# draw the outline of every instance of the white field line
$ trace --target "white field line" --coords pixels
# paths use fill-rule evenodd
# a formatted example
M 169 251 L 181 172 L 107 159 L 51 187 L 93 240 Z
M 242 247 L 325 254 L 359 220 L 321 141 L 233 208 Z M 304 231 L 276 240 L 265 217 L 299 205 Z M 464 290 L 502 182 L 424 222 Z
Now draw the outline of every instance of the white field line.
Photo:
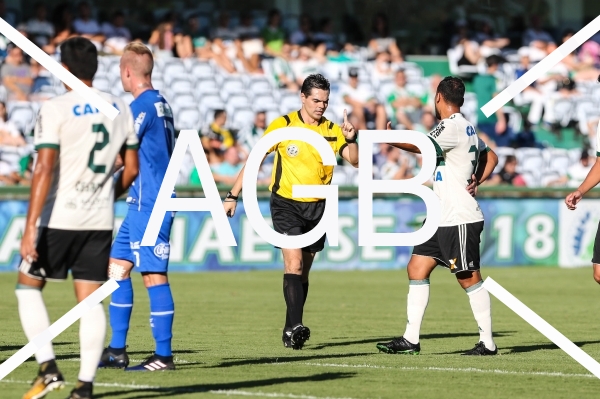
M 257 392 L 234 390 L 212 390 L 204 391 L 200 389 L 187 389 L 183 388 L 179 390 L 177 387 L 165 387 L 131 384 L 109 383 L 103 383 L 95 382 L 94 387 L 121 388 L 155 390 L 166 390 L 176 392 L 203 392 L 217 395 L 234 396 L 260 397 L 271 398 L 311 399 L 351 399 L 353 398 L 327 397 L 321 397 L 309 395 L 278 393 L 269 393 L 257 391 Z M 15 380 L 9 380 L 1 380 L 0 383 L 4 383 L 26 385 L 30 385 L 31 381 Z M 73 383 L 66 383 L 66 385 L 76 385 Z
M 403 366 L 395 367 L 364 364 L 358 364 L 320 363 L 305 362 L 301 363 L 289 362 L 278 362 L 276 363 L 264 363 L 271 365 L 281 365 L 300 364 L 310 366 L 340 368 L 350 368 L 383 369 L 387 369 L 407 371 L 435 371 L 448 372 L 475 373 L 494 374 L 515 375 L 534 376 L 557 377 L 586 378 L 594 378 L 595 376 L 591 374 L 575 374 L 556 372 L 515 371 L 508 370 L 492 369 L 465 368 L 423 367 Z

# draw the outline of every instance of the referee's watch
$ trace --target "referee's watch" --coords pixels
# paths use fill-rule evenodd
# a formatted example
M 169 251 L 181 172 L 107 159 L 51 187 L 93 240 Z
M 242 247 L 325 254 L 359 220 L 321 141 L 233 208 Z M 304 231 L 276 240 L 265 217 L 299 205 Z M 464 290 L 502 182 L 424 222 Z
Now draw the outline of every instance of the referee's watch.
M 238 196 L 234 196 L 231 192 L 230 190 L 227 194 L 225 199 L 229 199 L 235 201 L 239 200 L 238 199 Z

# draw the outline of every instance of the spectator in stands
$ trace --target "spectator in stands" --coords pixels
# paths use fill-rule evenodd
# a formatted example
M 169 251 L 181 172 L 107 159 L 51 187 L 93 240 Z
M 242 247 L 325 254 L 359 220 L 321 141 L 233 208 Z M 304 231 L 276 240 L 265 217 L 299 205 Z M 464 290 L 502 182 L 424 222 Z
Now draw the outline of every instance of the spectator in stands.
M 350 105 L 352 114 L 356 115 L 358 123 L 355 127 L 360 130 L 370 129 L 385 130 L 387 121 L 385 109 L 382 105 L 377 102 L 375 92 L 369 87 L 359 86 L 358 73 L 358 69 L 350 67 L 348 83 L 343 85 L 341 94 L 343 99 L 346 104 Z
M 238 35 L 238 43 L 236 43 L 237 52 L 237 57 L 241 60 L 244 68 L 249 73 L 254 73 L 261 72 L 261 55 L 264 51 L 264 46 L 261 38 L 260 37 L 260 30 L 253 23 L 252 15 L 248 12 L 243 12 L 241 18 L 241 23 L 236 30 L 236 34 Z
M 306 77 L 312 74 L 319 73 L 320 66 L 323 60 L 315 50 L 308 46 L 301 46 L 299 50 L 299 55 L 297 59 L 290 62 L 291 67 L 298 86 L 301 87 Z
M 47 19 L 47 10 L 46 5 L 42 2 L 36 2 L 34 8 L 35 16 L 28 21 L 26 25 L 26 30 L 31 40 L 41 48 L 48 46 L 51 42 L 51 40 L 55 33 L 54 26 Z
M 69 3 L 62 3 L 54 9 L 52 18 L 54 27 L 55 35 L 52 39 L 50 44 L 51 48 L 48 52 L 50 53 L 54 53 L 56 48 L 64 41 L 76 35 L 73 26 L 73 15 L 71 11 Z
M 224 151 L 223 161 L 217 165 L 213 166 L 212 170 L 214 179 L 217 184 L 221 184 L 231 186 L 234 184 L 240 171 L 243 166 L 240 159 L 237 147 L 231 147 Z
M 394 76 L 394 73 L 391 66 L 391 57 L 389 52 L 385 51 L 377 54 L 375 58 L 374 66 L 373 67 L 371 80 L 376 84 L 378 84 L 384 81 L 392 80 Z
M 285 33 L 281 25 L 282 20 L 281 13 L 278 9 L 273 9 L 269 12 L 267 25 L 263 29 L 261 33 L 264 43 L 266 53 L 272 56 L 276 56 L 280 54 L 285 40 Z
M 210 33 L 207 27 L 202 27 L 200 24 L 200 19 L 196 16 L 192 16 L 188 18 L 188 22 L 183 32 L 185 40 L 189 40 L 195 54 L 199 59 L 206 60 L 213 58 L 213 54 L 211 48 Z
M 548 54 L 548 44 L 554 44 L 554 39 L 550 34 L 542 29 L 542 21 L 540 17 L 536 15 L 533 15 L 530 21 L 531 27 L 524 32 L 523 39 L 523 45 L 531 48 L 530 58 L 534 62 L 540 61 L 542 59 Z
M 260 111 L 256 113 L 254 122 L 252 126 L 248 126 L 240 130 L 238 134 L 238 143 L 246 154 L 246 158 L 256 144 L 262 137 L 267 127 L 266 112 L 264 111 Z
M 479 23 L 479 27 L 474 36 L 474 40 L 479 44 L 479 52 L 482 57 L 487 57 L 493 54 L 500 54 L 500 50 L 508 46 L 510 42 L 508 38 L 498 36 L 493 31 L 490 21 L 484 20 Z
M 94 19 L 92 19 L 92 12 L 90 4 L 86 1 L 81 1 L 78 6 L 79 17 L 73 23 L 74 32 L 90 40 L 99 48 L 100 48 L 105 39 L 100 24 Z
M 536 140 L 535 134 L 532 128 L 532 124 L 526 119 L 523 123 L 524 127 L 523 131 L 520 132 L 514 136 L 512 143 L 512 147 L 517 148 L 540 148 L 541 146 Z
M 429 111 L 424 111 L 421 116 L 420 122 L 414 126 L 415 130 L 424 133 L 428 133 L 434 130 L 437 125 L 436 119 L 433 113 Z
M 562 176 L 558 179 L 549 183 L 548 186 L 557 186 L 578 187 L 581 185 L 587 176 L 593 165 L 590 159 L 587 149 L 583 149 L 581 154 L 580 161 L 570 166 L 567 170 L 566 175 Z
M 299 18 L 299 28 L 294 32 L 290 35 L 290 43 L 294 45 L 305 45 L 313 42 L 313 30 L 312 21 L 308 14 L 302 14 Z
M 538 125 L 541 119 L 544 108 L 545 98 L 544 94 L 538 89 L 537 82 L 534 82 L 523 91 L 515 97 L 515 104 L 521 106 L 519 105 L 529 104 L 530 108 L 527 120 L 533 125 Z M 519 67 L 516 70 L 515 75 L 515 79 L 518 79 L 530 70 L 531 67 L 529 55 L 529 48 L 524 47 L 519 49 L 520 61 Z
M 401 149 L 388 145 L 386 149 L 386 162 L 379 169 L 380 180 L 397 180 L 406 179 L 412 177 L 409 166 L 409 162 L 407 157 L 402 155 Z
M 183 58 L 190 57 L 193 53 L 188 43 L 184 42 L 184 35 L 176 29 L 176 16 L 172 13 L 168 13 L 163 19 L 163 20 L 152 33 L 148 42 L 148 44 L 154 48 L 153 52 L 156 58 L 166 58 L 179 57 Z M 188 47 L 185 46 L 187 43 Z
M 235 30 L 230 28 L 230 16 L 228 12 L 224 11 L 220 13 L 217 26 L 213 29 L 212 36 L 213 40 L 219 39 L 225 42 L 232 42 L 238 38 L 238 34 Z
M 456 24 L 457 34 L 455 34 L 451 40 L 451 46 L 461 51 L 463 56 L 457 62 L 459 66 L 464 65 L 477 65 L 481 59 L 481 55 L 479 49 L 479 45 L 476 41 L 472 39 L 469 33 L 466 20 L 459 20 Z
M 418 120 L 419 115 L 422 104 L 418 96 L 408 90 L 406 87 L 407 80 L 404 70 L 401 69 L 396 72 L 395 79 L 396 86 L 389 96 L 387 100 L 393 111 L 393 115 L 398 123 L 402 124 L 406 129 L 411 130 L 413 129 L 413 120 Z
M 222 152 L 235 145 L 234 137 L 232 133 L 227 129 L 225 127 L 227 123 L 227 114 L 225 110 L 220 109 L 214 111 L 214 121 L 204 128 L 201 132 L 201 141 L 204 148 L 207 152 L 209 164 L 216 164 L 221 162 Z
M 334 31 L 333 19 L 330 17 L 324 17 L 321 21 L 319 31 L 315 33 L 313 39 L 315 43 L 325 43 L 327 52 L 332 51 L 337 52 L 340 47 L 335 34 Z
M 390 34 L 388 20 L 384 13 L 378 13 L 373 20 L 371 36 L 368 46 L 371 51 L 375 54 L 386 51 L 390 53 L 392 62 L 397 63 L 402 63 L 404 60 L 401 52 L 395 40 Z
M 31 68 L 26 62 L 22 50 L 17 46 L 10 44 L 8 49 L 8 53 L 0 70 L 0 74 L 2 81 L 8 92 L 8 101 L 27 101 L 32 89 L 34 78 Z
M 279 89 L 286 89 L 292 91 L 298 91 L 300 87 L 295 78 L 291 63 L 292 59 L 292 46 L 286 42 L 282 48 L 282 53 L 274 58 L 272 66 L 272 72 L 276 83 Z
M 478 104 L 484 105 L 494 98 L 498 92 L 497 85 L 497 81 L 495 75 L 500 64 L 500 57 L 493 55 L 486 59 L 487 68 L 485 73 L 476 76 L 473 81 L 473 91 L 476 93 Z M 483 113 L 478 106 L 478 117 L 477 126 L 478 130 L 484 133 L 499 146 L 508 146 L 510 142 L 510 138 L 507 132 L 507 127 L 506 118 L 502 109 L 499 110 L 488 118 Z
M 9 25 L 16 28 L 19 21 L 18 22 L 17 14 L 14 10 L 10 9 L 7 9 L 5 0 L 0 0 L 0 18 L 4 19 Z
M 117 11 L 112 16 L 111 22 L 105 22 L 101 27 L 101 31 L 106 39 L 104 46 L 105 52 L 118 55 L 122 54 L 125 47 L 132 39 L 131 31 L 125 26 L 125 14 L 121 11 Z
M 17 127 L 13 122 L 8 120 L 8 116 L 5 102 L 0 102 L 0 147 L 21 147 L 26 146 L 26 142 L 23 136 Z
M 504 166 L 502 168 L 499 173 L 492 176 L 485 184 L 492 186 L 495 185 L 503 185 L 522 186 L 526 186 L 526 183 L 522 176 L 516 172 L 517 166 L 517 158 L 513 155 L 508 155 L 505 160 Z

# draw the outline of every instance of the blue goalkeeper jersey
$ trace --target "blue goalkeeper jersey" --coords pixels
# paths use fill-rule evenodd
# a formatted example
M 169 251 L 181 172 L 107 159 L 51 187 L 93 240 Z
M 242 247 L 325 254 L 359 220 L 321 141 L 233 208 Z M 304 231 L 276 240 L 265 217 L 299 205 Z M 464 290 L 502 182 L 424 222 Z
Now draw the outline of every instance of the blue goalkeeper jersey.
M 136 131 L 139 141 L 139 174 L 130 188 L 127 200 L 130 206 L 140 211 L 152 211 L 170 160 L 173 150 L 175 141 L 174 132 L 174 123 L 172 109 L 160 93 L 156 90 L 146 90 L 130 104 L 132 110 Z

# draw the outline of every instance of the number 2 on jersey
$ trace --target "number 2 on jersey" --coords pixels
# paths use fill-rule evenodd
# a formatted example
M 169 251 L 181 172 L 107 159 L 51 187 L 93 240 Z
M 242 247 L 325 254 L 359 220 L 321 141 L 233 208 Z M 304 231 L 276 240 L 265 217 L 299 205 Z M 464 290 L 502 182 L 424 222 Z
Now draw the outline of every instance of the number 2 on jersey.
M 93 124 L 92 127 L 92 132 L 98 134 L 98 133 L 102 134 L 101 141 L 97 142 L 96 143 L 90 152 L 88 166 L 93 172 L 98 174 L 102 174 L 106 173 L 106 165 L 98 164 L 94 162 L 95 153 L 104 149 L 108 145 L 109 141 L 109 133 L 104 125 L 105 124 Z

